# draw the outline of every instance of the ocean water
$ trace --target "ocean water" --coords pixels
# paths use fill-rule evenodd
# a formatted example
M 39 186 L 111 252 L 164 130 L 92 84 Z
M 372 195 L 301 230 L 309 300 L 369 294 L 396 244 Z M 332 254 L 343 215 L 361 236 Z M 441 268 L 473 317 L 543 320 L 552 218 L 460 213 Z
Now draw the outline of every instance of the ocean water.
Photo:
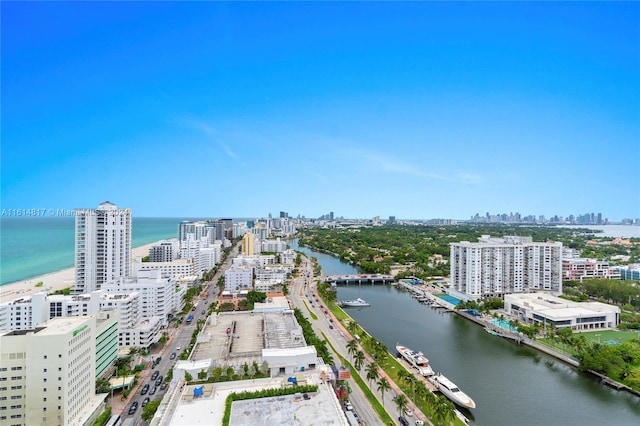
M 74 219 L 66 217 L 6 217 L 0 220 L 0 285 L 6 284 L 57 271 L 74 266 Z M 132 218 L 132 247 L 138 247 L 163 239 L 177 237 L 177 226 L 184 218 Z

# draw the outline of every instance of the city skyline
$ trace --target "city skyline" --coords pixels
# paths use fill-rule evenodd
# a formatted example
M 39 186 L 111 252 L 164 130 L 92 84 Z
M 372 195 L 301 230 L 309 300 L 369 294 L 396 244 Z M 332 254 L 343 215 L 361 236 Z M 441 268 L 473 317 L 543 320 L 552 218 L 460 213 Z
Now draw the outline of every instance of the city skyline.
M 613 222 L 640 217 L 640 3 L 249 3 L 131 3 L 8 2 L 2 4 L 2 209 L 70 209 L 94 206 L 107 199 L 127 207 L 138 217 L 259 217 L 285 210 L 292 216 L 320 217 L 332 210 L 347 218 L 396 217 L 400 219 L 452 218 L 464 220 L 483 212 L 516 212 L 547 216 L 599 212 Z

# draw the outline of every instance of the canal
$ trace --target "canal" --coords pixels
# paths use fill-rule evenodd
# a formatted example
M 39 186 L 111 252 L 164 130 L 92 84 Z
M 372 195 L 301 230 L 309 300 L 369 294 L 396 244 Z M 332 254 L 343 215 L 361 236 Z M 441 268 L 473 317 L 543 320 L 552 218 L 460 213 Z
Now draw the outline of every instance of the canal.
M 640 425 L 640 398 L 625 392 L 617 391 L 602 384 L 591 376 L 580 372 L 540 352 L 488 334 L 479 326 L 453 313 L 444 313 L 419 303 L 407 293 L 393 286 L 371 285 L 339 286 L 338 299 L 352 299 L 361 297 L 372 305 L 367 308 L 348 308 L 348 313 L 373 336 L 385 344 L 393 354 L 396 343 L 424 352 L 434 371 L 444 374 L 475 400 L 478 408 L 464 412 L 476 425 L 497 426 L 523 426 L 562 425 L 567 426 Z M 292 247 L 318 259 L 325 274 L 358 274 L 359 270 L 328 255 L 310 250 L 293 243 Z

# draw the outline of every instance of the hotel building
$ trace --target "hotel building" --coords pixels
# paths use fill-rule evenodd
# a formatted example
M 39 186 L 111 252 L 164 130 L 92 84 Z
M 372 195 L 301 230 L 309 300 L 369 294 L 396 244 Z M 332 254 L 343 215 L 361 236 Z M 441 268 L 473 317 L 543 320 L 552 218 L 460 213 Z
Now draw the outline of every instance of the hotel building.
M 464 241 L 451 244 L 450 268 L 451 280 L 449 292 L 454 296 L 467 300 L 497 297 L 512 293 L 526 293 L 532 291 L 545 291 L 557 294 L 562 293 L 562 243 L 532 242 L 531 237 L 522 237 L 508 236 L 504 238 L 495 238 L 485 235 L 476 243 Z
M 92 291 L 100 289 L 102 284 L 123 276 L 129 276 L 131 272 L 131 244 L 132 232 L 131 209 L 119 209 L 112 203 L 107 201 L 99 205 L 97 209 L 75 209 L 75 285 L 73 290 L 74 294 L 88 293 Z
M 96 319 L 92 317 L 55 318 L 34 329 L 9 331 L 0 332 L 0 396 L 0 425 L 83 425 L 89 423 L 103 410 L 105 394 L 95 396 L 96 332 Z

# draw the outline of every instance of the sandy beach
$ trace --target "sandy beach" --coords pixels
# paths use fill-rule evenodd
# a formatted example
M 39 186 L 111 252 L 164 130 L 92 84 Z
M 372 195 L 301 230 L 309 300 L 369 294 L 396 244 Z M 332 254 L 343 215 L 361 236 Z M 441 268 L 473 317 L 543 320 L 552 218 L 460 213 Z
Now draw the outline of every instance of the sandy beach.
M 73 286 L 75 277 L 75 268 L 70 268 L 55 272 L 0 286 L 0 303 L 4 303 L 22 297 L 31 295 L 42 291 L 51 292 Z M 132 249 L 132 261 L 141 256 L 147 256 L 149 253 L 149 248 L 156 243 L 152 243 Z M 40 281 L 44 284 L 39 287 L 35 286 Z

